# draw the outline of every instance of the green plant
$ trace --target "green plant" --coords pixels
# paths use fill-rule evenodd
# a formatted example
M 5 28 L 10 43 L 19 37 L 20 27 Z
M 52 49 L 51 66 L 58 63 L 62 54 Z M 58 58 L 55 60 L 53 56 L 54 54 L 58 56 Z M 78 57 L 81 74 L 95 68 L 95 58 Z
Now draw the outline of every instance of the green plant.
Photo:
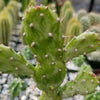
M 4 7 L 5 5 L 4 0 L 0 0 L 0 12 Z
M 15 80 L 10 84 L 9 91 L 11 95 L 12 99 L 14 99 L 17 95 L 18 97 L 19 93 L 27 89 L 25 88 L 27 87 L 25 83 L 22 79 L 19 78 Z
M 83 32 L 90 28 L 91 24 L 89 18 L 86 16 L 85 16 L 81 18 L 80 21 L 80 22 L 82 26 Z
M 23 49 L 23 53 L 22 51 L 24 57 L 28 60 L 32 59 L 33 58 L 33 54 L 28 46 L 27 46 Z
M 62 100 L 62 96 L 69 97 L 73 96 L 77 94 L 85 95 L 94 92 L 98 84 L 98 81 L 93 73 L 91 72 L 84 71 L 79 73 L 75 80 L 67 82 L 64 86 L 61 86 L 66 74 L 66 70 L 65 63 L 72 59 L 73 58 L 78 56 L 84 53 L 84 52 L 88 53 L 96 50 L 99 46 L 99 38 L 98 34 L 89 32 L 86 32 L 74 38 L 64 47 L 64 36 L 61 31 L 60 22 L 57 18 L 58 18 L 56 14 L 51 10 L 44 6 L 35 6 L 37 7 L 32 7 L 26 11 L 24 22 L 25 32 L 24 36 L 26 40 L 26 41 L 34 54 L 35 59 L 36 57 L 37 63 L 36 67 L 34 67 L 31 63 L 27 62 L 24 58 L 20 53 L 16 53 L 10 48 L 3 45 L 0 45 L 0 71 L 4 73 L 10 73 L 22 76 L 31 76 L 37 84 L 37 87 L 43 91 L 43 93 L 40 97 L 39 100 Z
M 98 91 L 89 95 L 85 96 L 85 100 L 100 100 L 100 91 Z
M 7 9 L 6 8 L 3 10 L 2 11 L 0 14 L 0 43 L 2 43 L 6 45 L 8 45 L 9 40 L 10 36 L 10 34 L 12 27 L 12 20 L 10 15 Z
M 8 4 L 10 0 L 4 0 L 6 6 Z
M 65 39 L 65 44 L 67 44 L 74 36 L 78 36 L 81 32 L 81 25 L 79 21 L 74 17 L 72 17 L 69 21 L 67 25 L 66 31 L 65 34 L 66 38 Z
M 80 67 L 85 61 L 85 58 L 82 54 L 81 56 L 73 58 L 73 62 L 75 65 Z
M 70 0 L 66 1 L 62 7 L 60 12 L 61 26 L 62 31 L 65 35 L 67 25 L 69 21 L 73 16 L 73 10 Z
M 80 9 L 77 13 L 77 18 L 80 20 L 82 17 L 87 15 L 87 11 L 83 9 L 81 11 Z

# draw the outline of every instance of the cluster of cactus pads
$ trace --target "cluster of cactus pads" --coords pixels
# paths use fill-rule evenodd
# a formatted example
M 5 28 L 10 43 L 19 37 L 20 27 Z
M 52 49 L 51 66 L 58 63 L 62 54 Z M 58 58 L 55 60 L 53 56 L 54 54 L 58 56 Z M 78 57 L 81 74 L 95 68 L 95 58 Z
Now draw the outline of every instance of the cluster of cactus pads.
M 14 25 L 15 25 L 18 15 L 18 5 L 16 1 L 12 0 L 12 2 L 11 0 L 5 8 L 4 6 L 0 12 L 0 43 L 2 43 L 6 45 L 8 45 L 8 43 L 10 36 L 11 30 L 12 30 Z M 2 1 L 4 3 L 4 1 L 3 1 L 4 0 L 0 0 L 0 3 Z
M 66 74 L 67 69 L 66 71 L 65 63 L 72 59 L 73 58 L 79 56 L 79 55 L 88 53 L 96 50 L 100 45 L 100 38 L 97 33 L 91 32 L 86 32 L 76 37 L 71 40 L 64 46 L 65 36 L 61 29 L 61 22 L 56 13 L 51 10 L 46 6 L 39 6 L 33 7 L 31 6 L 26 12 L 24 19 L 24 22 L 25 32 L 23 35 L 25 38 L 27 43 L 31 49 L 34 54 L 35 59 L 37 60 L 37 64 L 35 68 L 31 63 L 27 62 L 23 56 L 19 53 L 15 53 L 12 49 L 3 45 L 0 45 L 0 69 L 1 73 L 11 73 L 20 76 L 31 76 L 37 84 L 37 87 L 43 91 L 42 95 L 40 96 L 39 100 L 62 100 L 63 97 L 71 97 L 78 94 L 85 95 L 86 95 L 95 91 L 97 86 L 98 86 L 98 81 L 95 76 L 91 71 L 89 72 L 85 70 L 84 70 L 80 72 L 79 73 L 75 79 L 75 80 L 67 82 L 64 86 L 61 85 L 64 79 Z

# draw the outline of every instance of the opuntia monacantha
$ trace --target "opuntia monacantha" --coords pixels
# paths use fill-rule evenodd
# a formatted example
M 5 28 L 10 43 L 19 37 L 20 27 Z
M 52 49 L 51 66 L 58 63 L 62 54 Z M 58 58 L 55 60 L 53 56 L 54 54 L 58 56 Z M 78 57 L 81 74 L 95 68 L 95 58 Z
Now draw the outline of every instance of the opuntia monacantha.
M 100 45 L 100 40 L 98 34 L 90 32 L 86 32 L 74 38 L 64 47 L 64 34 L 62 34 L 60 25 L 60 21 L 58 20 L 58 16 L 47 7 L 43 6 L 38 6 L 36 7 L 32 7 L 26 11 L 24 22 L 25 32 L 24 36 L 26 40 L 27 43 L 31 49 L 37 61 L 37 64 L 35 68 L 31 63 L 30 63 L 26 61 L 20 53 L 15 53 L 11 48 L 1 45 L 0 46 L 0 70 L 5 73 L 12 73 L 18 75 L 31 76 L 37 84 L 37 87 L 43 91 L 42 95 L 40 96 L 39 100 L 62 100 L 63 96 L 65 97 L 69 97 L 73 96 L 77 94 L 85 95 L 94 92 L 98 84 L 98 82 L 96 78 L 92 72 L 83 71 L 79 72 L 79 73 L 75 79 L 75 80 L 67 82 L 64 86 L 61 86 L 66 74 L 66 70 L 65 63 L 75 57 L 85 53 L 85 54 L 96 50 Z

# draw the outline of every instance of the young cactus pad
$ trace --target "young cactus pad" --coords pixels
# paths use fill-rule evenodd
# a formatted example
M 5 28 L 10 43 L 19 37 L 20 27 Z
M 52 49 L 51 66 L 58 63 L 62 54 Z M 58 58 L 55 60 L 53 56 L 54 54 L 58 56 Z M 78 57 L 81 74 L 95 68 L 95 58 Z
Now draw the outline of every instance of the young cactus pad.
M 64 49 L 64 36 L 61 32 L 60 23 L 60 21 L 56 14 L 51 10 L 47 7 L 43 6 L 35 6 L 37 7 L 32 7 L 27 10 L 25 15 L 24 22 L 25 32 L 24 36 L 26 40 L 26 41 L 34 54 L 34 58 L 35 57 L 37 61 L 37 65 L 38 66 L 34 67 L 30 64 L 27 64 L 27 61 L 20 55 L 17 54 L 13 51 L 6 47 L 1 45 L 0 47 L 1 51 L 0 58 L 0 69 L 2 72 L 6 72 L 13 73 L 20 75 L 27 75 L 27 76 L 32 74 L 36 83 L 37 83 L 37 87 L 42 90 L 43 90 L 43 93 L 41 97 L 40 96 L 40 100 L 62 100 L 62 93 L 60 93 L 59 89 L 64 79 L 66 74 L 66 70 L 65 63 L 67 62 L 74 57 L 78 56 L 84 53 L 84 52 L 88 53 L 97 49 L 99 46 L 100 45 L 99 40 L 100 40 L 98 35 L 94 33 L 88 33 L 90 32 L 84 33 L 82 34 L 75 39 L 72 39 L 71 42 L 70 41 Z M 87 93 L 87 94 L 94 91 L 91 90 L 94 90 L 96 88 L 97 84 L 95 81 L 93 87 L 89 87 L 91 88 Z M 86 72 L 86 77 L 84 73 L 84 75 L 82 78 L 86 79 L 90 77 L 92 79 L 96 81 L 93 76 L 94 75 L 89 76 Z M 77 80 L 80 82 L 78 83 L 79 85 L 81 81 L 81 77 L 80 79 L 78 75 L 76 79 Z M 87 91 L 83 89 L 82 93 L 86 92 Z M 86 83 L 86 86 L 84 83 L 84 86 L 88 87 Z M 70 95 L 66 93 L 67 97 Z M 88 84 L 91 84 L 89 80 Z M 77 86 L 76 83 L 75 86 Z
M 28 77 L 32 75 L 33 73 L 34 75 L 33 70 L 34 72 L 34 66 L 31 65 L 33 64 L 31 64 L 25 60 L 23 56 L 19 53 L 18 54 L 13 51 L 10 47 L 7 47 L 3 45 L 0 45 L 0 71 L 4 73 L 10 73 L 21 76 L 28 76 Z

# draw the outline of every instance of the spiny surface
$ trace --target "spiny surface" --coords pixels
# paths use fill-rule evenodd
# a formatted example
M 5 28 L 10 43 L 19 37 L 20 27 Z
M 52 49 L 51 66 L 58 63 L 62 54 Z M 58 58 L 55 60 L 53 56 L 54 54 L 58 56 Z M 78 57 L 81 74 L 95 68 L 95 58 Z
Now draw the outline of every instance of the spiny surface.
M 85 95 L 89 94 L 93 92 L 94 92 L 98 85 L 98 81 L 95 76 L 92 72 L 88 73 L 90 72 L 84 70 L 78 74 L 75 80 L 74 80 L 67 82 L 67 83 L 63 88 L 65 89 L 63 93 L 65 94 L 63 94 L 65 98 L 66 97 L 71 97 L 78 94 Z
M 31 65 L 33 64 L 31 64 L 25 60 L 23 56 L 20 54 L 15 53 L 12 49 L 3 45 L 0 45 L 0 71 L 4 73 L 11 73 L 15 75 L 24 76 L 29 76 L 35 73 L 33 72 L 34 70 L 34 66 Z
M 67 44 L 65 48 L 65 49 L 68 51 L 64 53 L 66 54 L 64 54 L 66 62 L 72 59 L 73 58 L 83 54 L 86 55 L 86 54 L 96 50 L 100 45 L 100 41 L 99 37 L 97 33 L 89 32 L 84 32 L 83 34 L 79 35 L 79 36 L 74 38 Z
M 35 6 L 37 7 L 32 7 L 28 10 L 26 11 L 25 20 L 24 18 L 24 23 L 25 31 L 26 35 L 24 35 L 27 42 L 31 49 L 34 54 L 34 56 L 40 65 L 36 69 L 36 74 L 34 76 L 35 81 L 36 81 L 39 88 L 44 90 L 51 89 L 51 87 L 53 87 L 57 88 L 62 82 L 64 78 L 65 74 L 65 64 L 63 62 L 62 55 L 64 51 L 63 50 L 63 43 L 64 39 L 62 37 L 60 26 L 60 21 L 58 19 L 57 15 L 51 11 L 51 10 L 46 7 L 42 6 Z

